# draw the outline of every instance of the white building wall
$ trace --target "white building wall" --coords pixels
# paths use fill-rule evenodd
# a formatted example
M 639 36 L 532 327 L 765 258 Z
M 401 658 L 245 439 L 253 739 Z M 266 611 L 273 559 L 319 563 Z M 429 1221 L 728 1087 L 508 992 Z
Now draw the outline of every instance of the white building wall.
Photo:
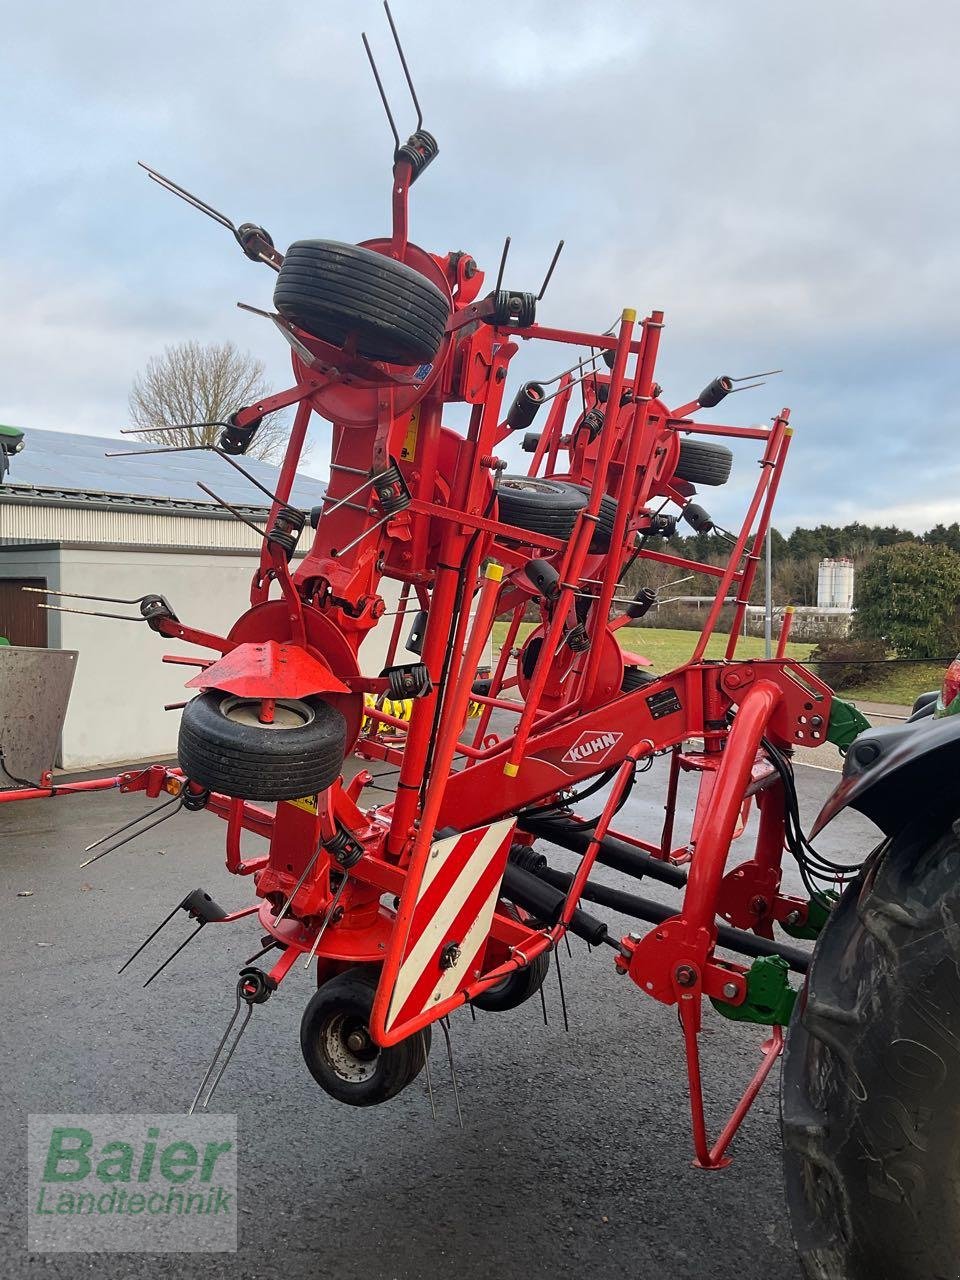
M 163 704 L 183 701 L 194 693 L 183 686 L 198 669 L 161 663 L 163 653 L 210 656 L 210 652 L 159 636 L 145 624 L 51 612 L 49 616 L 49 648 L 77 649 L 79 653 L 75 682 L 63 732 L 62 765 L 69 770 L 175 756 L 180 712 L 163 710 Z M 0 547 L 0 577 L 45 577 L 49 587 L 65 591 L 132 599 L 154 591 L 166 596 L 177 615 L 188 624 L 223 635 L 249 605 L 249 586 L 257 560 L 252 555 L 94 548 L 68 548 L 29 552 Z M 376 675 L 383 666 L 392 619 L 384 619 L 366 640 L 360 653 L 363 670 Z M 72 607 L 136 613 L 135 607 L 91 604 L 67 599 L 60 603 Z M 380 587 L 390 609 L 396 608 L 397 584 L 385 580 Z
M 92 503 L 83 505 L 58 505 L 51 502 L 31 503 L 11 501 L 0 501 L 0 538 L 6 539 L 78 542 L 102 545 L 132 544 L 168 547 L 200 545 L 216 549 L 259 548 L 262 540 L 256 532 L 229 515 L 214 512 L 197 517 L 189 512 L 128 510 L 118 504 L 116 509 L 100 507 Z M 254 518 L 262 521 L 264 517 L 261 511 Z

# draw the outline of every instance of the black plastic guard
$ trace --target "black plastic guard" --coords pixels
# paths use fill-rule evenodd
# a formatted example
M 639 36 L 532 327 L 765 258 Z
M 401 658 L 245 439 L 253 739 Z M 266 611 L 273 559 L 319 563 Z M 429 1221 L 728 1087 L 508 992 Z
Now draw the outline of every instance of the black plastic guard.
M 889 836 L 896 835 L 909 820 L 929 814 L 932 818 L 948 811 L 960 812 L 960 714 L 940 719 L 925 718 L 896 726 L 881 726 L 864 731 L 849 748 L 840 782 L 817 817 L 811 832 L 813 838 L 842 810 L 851 808 L 861 812 Z

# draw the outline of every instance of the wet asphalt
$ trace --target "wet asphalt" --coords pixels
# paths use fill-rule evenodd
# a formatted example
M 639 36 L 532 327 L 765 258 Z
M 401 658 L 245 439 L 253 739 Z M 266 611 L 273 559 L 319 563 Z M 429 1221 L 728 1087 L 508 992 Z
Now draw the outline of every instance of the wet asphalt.
M 677 1016 L 615 974 L 608 950 L 590 952 L 578 939 L 560 955 L 571 1027 L 564 1032 L 555 974 L 548 977 L 546 1028 L 538 999 L 504 1014 L 456 1013 L 451 1025 L 464 1126 L 460 1131 L 441 1036 L 434 1039 L 431 1061 L 438 1116 L 434 1123 L 423 1077 L 389 1105 L 361 1111 L 336 1104 L 315 1086 L 299 1055 L 298 1022 L 311 993 L 310 976 L 298 966 L 272 1001 L 259 1008 L 212 1105 L 239 1118 L 240 1231 L 236 1254 L 27 1254 L 25 1244 L 25 1132 L 29 1112 L 181 1112 L 188 1106 L 231 1012 L 237 969 L 259 946 L 256 922 L 206 929 L 146 992 L 140 984 L 165 953 L 160 941 L 120 977 L 119 965 L 184 893 L 200 884 L 228 909 L 248 904 L 248 886 L 223 868 L 223 823 L 206 813 L 179 816 L 111 857 L 80 870 L 81 848 L 151 805 L 139 797 L 101 793 L 0 806 L 0 978 L 5 996 L 0 1041 L 0 1273 L 5 1279 L 91 1276 L 108 1280 L 176 1276 L 191 1280 L 330 1280 L 582 1276 L 755 1280 L 798 1275 L 782 1199 L 776 1082 L 771 1079 L 734 1144 L 732 1167 L 714 1174 L 692 1168 L 687 1097 Z M 703 1041 L 705 1096 L 715 1132 L 757 1064 L 762 1029 L 730 1023 L 708 1013 Z M 657 833 L 663 816 L 660 762 L 637 786 L 618 824 L 626 831 Z M 843 815 L 817 841 L 824 853 L 859 855 L 872 845 L 873 829 L 856 815 Z M 838 775 L 800 765 L 797 774 L 804 824 L 809 825 Z M 599 878 L 636 891 L 636 886 L 604 868 Z M 170 949 L 187 931 L 180 919 L 170 926 Z M 596 908 L 621 933 L 632 923 Z M 556 852 L 555 866 L 570 867 L 571 855 Z

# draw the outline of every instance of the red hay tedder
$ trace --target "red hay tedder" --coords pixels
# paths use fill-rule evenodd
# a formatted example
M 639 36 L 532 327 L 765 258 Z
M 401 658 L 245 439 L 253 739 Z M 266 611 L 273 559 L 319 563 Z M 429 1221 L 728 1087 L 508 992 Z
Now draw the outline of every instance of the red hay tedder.
M 295 964 L 316 965 L 317 989 L 302 1018 L 301 1047 L 311 1074 L 332 1097 L 362 1107 L 397 1096 L 426 1066 L 432 1027 L 460 1006 L 504 1010 L 538 994 L 555 949 L 570 931 L 597 948 L 648 997 L 677 1010 L 685 1049 L 696 1163 L 715 1170 L 780 1053 L 796 997 L 787 975 L 807 972 L 810 952 L 788 939 L 816 937 L 832 905 L 823 887 L 860 870 L 824 861 L 801 835 L 790 757 L 795 748 L 850 742 L 859 726 L 821 680 L 785 655 L 789 613 L 772 659 L 739 659 L 738 640 L 792 436 L 785 408 L 764 428 L 702 421 L 735 387 L 725 376 L 678 405 L 655 382 L 664 313 L 628 310 L 604 333 L 548 327 L 536 315 L 560 248 L 538 294 L 506 287 L 507 245 L 493 287 L 469 252 L 428 253 L 408 237 L 408 193 L 438 152 L 418 110 L 417 128 L 404 144 L 395 130 L 391 234 L 359 245 L 305 239 L 280 254 L 263 228 L 231 221 L 152 170 L 150 176 L 230 228 L 246 254 L 277 272 L 271 320 L 292 348 L 293 385 L 237 412 L 225 423 L 217 452 L 236 468 L 265 415 L 292 405 L 295 414 L 246 610 L 225 637 L 183 623 L 160 595 L 136 602 L 154 632 L 210 650 L 210 658 L 166 657 L 198 668 L 181 721 L 178 770 L 157 766 L 92 783 L 9 792 L 4 800 L 109 786 L 168 798 L 158 817 L 204 807 L 226 820 L 226 868 L 250 881 L 255 904 L 228 914 L 199 889 L 178 904 L 198 926 L 254 918 L 273 966 L 241 969 L 233 1016 L 193 1104 L 206 1106 L 256 1004 L 269 999 Z M 651 589 L 624 597 L 623 574 L 638 559 L 716 578 L 716 591 L 690 662 L 663 675 L 620 646 L 619 635 L 657 602 Z M 759 1069 L 716 1136 L 709 1136 L 701 1087 L 700 1036 L 704 1009 L 762 1026 Z M 695 498 L 697 486 L 723 484 L 732 464 L 724 439 L 755 441 L 760 467 L 738 531 L 718 530 L 726 565 L 693 562 L 664 549 L 681 519 L 698 532 L 717 528 Z M 288 502 L 312 414 L 333 423 L 329 484 L 306 556 L 290 567 L 309 516 Z M 641 836 L 616 829 L 617 815 L 637 777 L 659 755 L 669 760 L 663 829 Z M 507 395 L 511 363 L 523 344 L 535 344 L 565 372 Z M 597 863 L 676 888 L 674 906 L 612 888 L 591 877 Z M 794 1177 L 797 1231 L 826 1205 L 808 1161 Z M 357 650 L 374 626 L 390 628 L 387 664 L 378 676 L 362 675 Z M 679 780 L 687 772 L 700 782 L 691 828 L 682 840 L 674 833 Z M 507 475 L 497 448 L 518 431 L 531 458 L 527 475 Z M 644 923 L 626 937 L 615 936 L 583 904 L 603 904 Z M 704 656 L 728 598 L 736 601 L 723 658 Z M 782 892 L 783 851 L 796 857 L 809 896 Z M 550 867 L 536 840 L 579 854 L 573 874 Z M 497 622 L 507 631 L 488 676 L 477 677 Z M 759 812 L 753 849 L 731 857 L 754 805 Z M 471 406 L 465 432 L 443 425 L 448 404 Z M 396 769 L 395 795 L 385 798 L 371 761 Z M 401 583 L 399 612 L 386 614 L 382 580 Z M 599 818 L 578 816 L 578 803 L 601 791 Z M 263 853 L 244 850 L 244 832 L 266 843 Z

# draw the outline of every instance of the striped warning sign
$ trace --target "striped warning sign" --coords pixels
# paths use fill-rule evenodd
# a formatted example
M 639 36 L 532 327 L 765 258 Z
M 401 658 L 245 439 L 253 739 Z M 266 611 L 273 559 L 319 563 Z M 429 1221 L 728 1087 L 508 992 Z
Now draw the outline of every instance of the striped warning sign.
M 388 1030 L 438 1004 L 475 979 L 489 932 L 516 820 L 510 819 L 435 841 L 422 878 L 385 1025 Z

